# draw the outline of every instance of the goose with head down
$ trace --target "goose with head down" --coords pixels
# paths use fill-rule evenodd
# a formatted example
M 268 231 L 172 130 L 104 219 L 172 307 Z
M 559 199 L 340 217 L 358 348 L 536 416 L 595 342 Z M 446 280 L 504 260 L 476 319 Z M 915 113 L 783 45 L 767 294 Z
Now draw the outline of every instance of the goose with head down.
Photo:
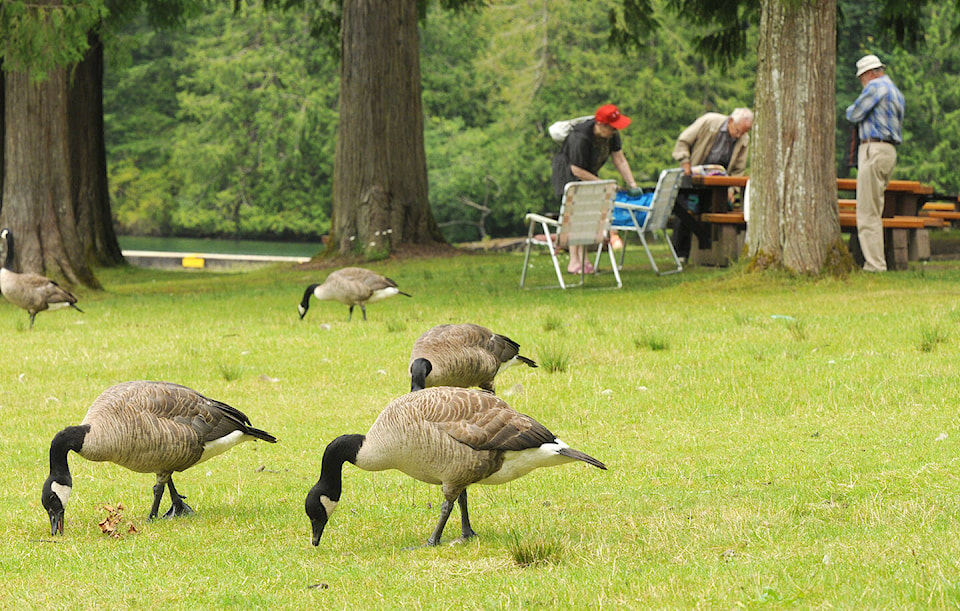
M 302 321 L 309 308 L 309 302 L 311 295 L 319 300 L 335 300 L 349 307 L 348 321 L 352 319 L 352 313 L 355 306 L 359 305 L 363 314 L 363 320 L 367 320 L 365 308 L 366 303 L 374 303 L 395 295 L 412 296 L 400 290 L 395 282 L 389 278 L 363 268 L 349 267 L 332 272 L 322 283 L 309 285 L 304 292 L 303 297 L 297 308 Z
M 67 427 L 55 435 L 50 447 L 50 473 L 42 488 L 41 501 L 49 516 L 52 534 L 63 533 L 65 508 L 72 491 L 72 479 L 67 460 L 70 450 L 91 461 L 109 461 L 139 473 L 156 473 L 153 502 L 149 519 L 157 517 L 164 489 L 169 488 L 172 505 L 163 517 L 171 517 L 193 513 L 174 486 L 171 474 L 182 471 L 221 453 L 244 441 L 258 439 L 275 444 L 276 438 L 265 431 L 252 427 L 246 415 L 225 403 L 210 399 L 189 388 L 166 382 L 135 381 L 118 384 L 107 389 L 94 401 L 80 425 Z
M 438 522 L 425 545 L 438 545 L 455 501 L 460 507 L 462 540 L 474 536 L 467 508 L 467 487 L 472 484 L 501 484 L 520 477 L 537 468 L 581 461 L 604 470 L 606 466 L 598 460 L 565 444 L 533 418 L 519 413 L 493 394 L 473 389 L 449 387 L 436 387 L 409 393 L 394 400 L 384 409 L 366 434 L 343 435 L 330 442 L 323 454 L 320 477 L 305 499 L 305 510 L 312 527 L 312 544 L 318 545 L 327 523 L 342 497 L 342 465 L 347 461 L 364 470 L 373 471 L 396 469 L 420 481 L 441 486 L 444 499 Z
M 524 364 L 535 369 L 538 365 L 532 360 L 519 354 L 519 345 L 508 337 L 493 332 L 489 329 L 476 324 L 443 324 L 429 329 L 415 341 L 410 357 L 409 370 L 411 377 L 411 391 L 436 386 L 478 387 L 495 393 L 494 379 L 501 371 L 515 364 Z

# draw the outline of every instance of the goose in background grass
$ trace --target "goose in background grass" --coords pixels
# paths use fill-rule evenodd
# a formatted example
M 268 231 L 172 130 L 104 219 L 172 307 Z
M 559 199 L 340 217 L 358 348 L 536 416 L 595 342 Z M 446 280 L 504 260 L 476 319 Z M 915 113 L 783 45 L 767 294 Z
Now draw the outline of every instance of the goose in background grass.
M 67 427 L 55 435 L 50 446 L 50 473 L 43 486 L 41 501 L 49 516 L 52 535 L 63 532 L 65 508 L 72 490 L 72 481 L 67 459 L 70 449 L 90 461 L 109 461 L 139 473 L 156 473 L 153 502 L 149 518 L 154 519 L 157 515 L 165 487 L 169 489 L 172 505 L 163 517 L 173 517 L 193 512 L 174 487 L 172 473 L 182 471 L 221 453 L 244 441 L 257 438 L 275 444 L 276 438 L 264 431 L 252 427 L 246 415 L 231 406 L 208 398 L 189 388 L 168 382 L 135 381 L 118 384 L 107 389 L 94 401 L 80 425 Z
M 374 303 L 395 295 L 412 296 L 400 290 L 394 281 L 377 273 L 362 268 L 348 267 L 333 272 L 320 284 L 313 284 L 307 287 L 298 308 L 300 319 L 304 318 L 309 308 L 309 302 L 311 295 L 319 300 L 334 300 L 349 306 L 348 322 L 351 318 L 355 306 L 359 305 L 363 314 L 363 320 L 367 320 L 365 308 L 366 303 Z
M 0 291 L 6 299 L 15 305 L 28 311 L 30 319 L 29 329 L 33 329 L 36 314 L 41 311 L 69 307 L 82 312 L 76 305 L 77 299 L 74 295 L 60 287 L 56 282 L 36 273 L 18 273 L 13 271 L 14 249 L 14 239 L 12 233 L 7 227 L 0 231 L 0 237 L 5 243 L 5 257 L 3 266 L 0 270 Z
M 411 391 L 437 386 L 479 387 L 490 392 L 495 392 L 494 377 L 507 367 L 521 363 L 533 368 L 538 367 L 534 361 L 519 354 L 519 345 L 509 338 L 476 324 L 445 324 L 433 327 L 415 341 L 410 358 Z
M 436 387 L 409 393 L 394 400 L 384 409 L 366 434 L 343 435 L 330 442 L 323 454 L 320 478 L 305 498 L 305 511 L 312 524 L 312 544 L 318 545 L 326 524 L 341 498 L 343 463 L 349 462 L 366 471 L 396 469 L 420 481 L 441 486 L 444 498 L 439 521 L 425 545 L 438 545 L 455 501 L 460 507 L 462 540 L 476 535 L 469 521 L 466 488 L 472 484 L 501 484 L 520 477 L 536 468 L 581 461 L 605 470 L 606 466 L 598 460 L 569 446 L 555 437 L 547 428 L 530 417 L 519 413 L 493 394 L 473 389 L 449 387 Z

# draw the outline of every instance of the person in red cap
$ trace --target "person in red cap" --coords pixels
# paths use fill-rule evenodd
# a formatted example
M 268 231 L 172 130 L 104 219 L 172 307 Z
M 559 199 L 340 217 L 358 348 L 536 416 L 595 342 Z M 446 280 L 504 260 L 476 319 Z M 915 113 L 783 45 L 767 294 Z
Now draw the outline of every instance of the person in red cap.
M 588 120 L 576 126 L 565 139 L 559 152 L 554 156 L 552 166 L 552 182 L 556 197 L 562 197 L 564 188 L 567 183 L 575 181 L 599 180 L 598 171 L 610 158 L 629 188 L 637 187 L 628 162 L 622 150 L 622 143 L 619 131 L 630 125 L 631 119 L 621 113 L 615 104 L 607 104 L 598 108 L 592 120 Z M 581 274 L 582 246 L 571 246 L 568 273 Z M 622 246 L 622 240 L 614 234 L 610 238 L 612 247 Z M 584 273 L 594 273 L 593 264 L 586 261 Z

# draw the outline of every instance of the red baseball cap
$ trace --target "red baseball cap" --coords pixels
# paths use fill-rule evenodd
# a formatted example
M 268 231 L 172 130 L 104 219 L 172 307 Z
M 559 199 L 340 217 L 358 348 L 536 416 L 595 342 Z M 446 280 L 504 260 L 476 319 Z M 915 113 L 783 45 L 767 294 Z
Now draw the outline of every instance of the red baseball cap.
M 620 130 L 625 128 L 630 125 L 631 119 L 621 113 L 616 105 L 610 104 L 599 107 L 595 114 L 595 120 L 600 123 L 606 124 L 616 129 Z

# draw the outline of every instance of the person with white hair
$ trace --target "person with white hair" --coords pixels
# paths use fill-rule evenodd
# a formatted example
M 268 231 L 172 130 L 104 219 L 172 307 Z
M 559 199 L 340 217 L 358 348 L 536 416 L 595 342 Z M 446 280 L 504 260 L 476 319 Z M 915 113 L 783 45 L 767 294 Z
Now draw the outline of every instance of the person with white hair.
M 678 162 L 685 175 L 691 175 L 694 166 L 721 165 L 730 176 L 744 175 L 749 151 L 749 133 L 753 126 L 754 114 L 749 108 L 736 108 L 730 115 L 708 112 L 682 131 L 676 142 L 671 156 Z M 707 211 L 700 207 L 708 199 L 704 193 L 692 211 L 688 207 L 688 197 L 680 195 L 674 208 L 676 220 L 673 233 L 673 240 L 678 256 L 685 258 L 689 256 L 691 242 L 690 233 L 696 233 L 702 244 L 710 241 L 708 230 L 691 215 Z M 729 196 L 732 204 L 736 193 L 731 189 Z
M 885 66 L 875 54 L 862 57 L 857 63 L 857 76 L 863 88 L 860 95 L 846 110 L 846 117 L 848 121 L 857 125 L 859 138 L 856 205 L 857 235 L 864 260 L 863 270 L 873 272 L 886 271 L 882 217 L 884 202 L 884 192 L 889 182 L 897 160 L 896 147 L 902 143 L 902 127 L 905 103 L 904 96 L 885 72 Z

